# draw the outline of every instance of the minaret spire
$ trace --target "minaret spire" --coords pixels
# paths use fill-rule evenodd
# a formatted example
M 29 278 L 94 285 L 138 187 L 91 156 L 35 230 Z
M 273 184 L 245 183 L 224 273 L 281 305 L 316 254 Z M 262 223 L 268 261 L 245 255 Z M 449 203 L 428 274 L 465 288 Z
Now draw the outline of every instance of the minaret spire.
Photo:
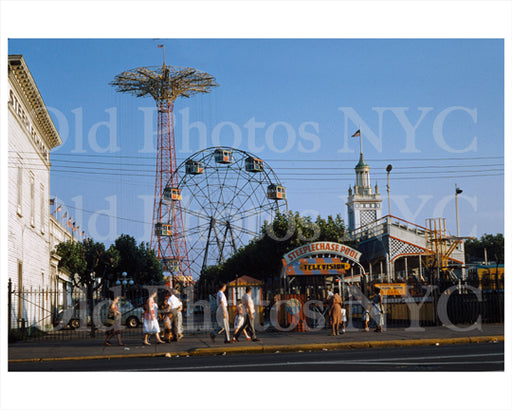
M 382 200 L 379 191 L 378 183 L 375 186 L 375 193 L 372 188 L 370 181 L 370 168 L 364 159 L 360 129 L 352 137 L 360 137 L 360 154 L 359 161 L 355 167 L 356 181 L 353 190 L 349 186 L 347 202 L 347 206 L 349 225 L 350 231 L 373 222 L 381 218 L 382 214 L 381 204 Z

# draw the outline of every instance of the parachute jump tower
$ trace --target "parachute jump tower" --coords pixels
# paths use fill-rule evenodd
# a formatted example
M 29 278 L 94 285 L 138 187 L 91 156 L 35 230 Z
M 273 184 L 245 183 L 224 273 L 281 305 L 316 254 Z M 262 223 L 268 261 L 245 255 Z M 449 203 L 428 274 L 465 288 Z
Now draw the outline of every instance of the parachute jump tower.
M 184 275 L 191 274 L 181 208 L 175 203 L 181 199 L 181 194 L 177 188 L 178 183 L 175 171 L 177 167 L 175 145 L 173 115 L 174 104 L 178 97 L 188 98 L 199 93 L 207 93 L 218 85 L 212 75 L 189 67 L 169 66 L 165 64 L 165 48 L 162 66 L 137 68 L 118 74 L 110 84 L 119 92 L 131 94 L 137 97 L 152 97 L 155 101 L 157 108 L 157 148 L 155 181 L 151 244 L 164 269 L 174 273 L 180 271 Z

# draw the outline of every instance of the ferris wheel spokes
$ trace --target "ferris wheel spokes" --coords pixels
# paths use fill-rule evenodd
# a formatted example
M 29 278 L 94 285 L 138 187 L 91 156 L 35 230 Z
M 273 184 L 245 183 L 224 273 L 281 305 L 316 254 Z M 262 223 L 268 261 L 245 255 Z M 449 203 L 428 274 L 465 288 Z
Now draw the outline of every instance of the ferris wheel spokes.
M 171 221 L 174 212 L 179 212 L 183 217 L 182 232 L 174 232 L 166 238 L 169 244 L 183 237 L 188 249 L 188 261 L 195 278 L 208 266 L 221 263 L 251 240 L 258 236 L 262 219 L 272 219 L 275 214 L 287 210 L 287 201 L 268 197 L 269 186 L 281 185 L 277 176 L 264 161 L 249 153 L 229 147 L 214 147 L 197 152 L 185 160 L 175 171 L 168 183 L 170 194 L 166 196 L 167 201 L 161 201 L 162 214 Z M 180 200 L 172 200 L 174 192 L 176 199 L 179 193 Z

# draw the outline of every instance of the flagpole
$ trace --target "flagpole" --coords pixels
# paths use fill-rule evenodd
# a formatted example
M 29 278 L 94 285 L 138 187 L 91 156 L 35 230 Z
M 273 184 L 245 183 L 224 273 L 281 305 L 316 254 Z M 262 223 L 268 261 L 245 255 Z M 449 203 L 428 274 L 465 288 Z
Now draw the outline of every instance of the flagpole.
M 360 154 L 362 155 L 363 152 L 362 147 L 362 138 L 361 129 L 359 125 L 359 130 L 360 146 Z
M 163 65 L 165 68 L 165 44 L 158 44 L 157 46 L 158 48 L 162 48 L 163 50 Z

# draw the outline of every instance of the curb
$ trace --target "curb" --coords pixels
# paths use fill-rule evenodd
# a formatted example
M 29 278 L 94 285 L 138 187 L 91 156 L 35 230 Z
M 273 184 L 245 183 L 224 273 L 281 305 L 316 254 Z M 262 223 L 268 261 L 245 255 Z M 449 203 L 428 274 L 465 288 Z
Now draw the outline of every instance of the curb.
M 311 344 L 273 345 L 259 345 L 251 347 L 221 347 L 193 348 L 186 351 L 130 354 L 81 356 L 48 358 L 12 359 L 8 360 L 8 363 L 44 362 L 61 361 L 98 360 L 102 359 L 107 360 L 113 359 L 166 357 L 168 358 L 180 356 L 206 356 L 228 354 L 254 354 L 282 352 L 314 351 L 325 350 L 358 349 L 370 348 L 403 347 L 437 345 L 462 344 L 497 342 L 504 342 L 504 335 L 497 336 L 486 336 L 434 339 L 393 340 L 387 341 L 343 342 L 337 343 Z

